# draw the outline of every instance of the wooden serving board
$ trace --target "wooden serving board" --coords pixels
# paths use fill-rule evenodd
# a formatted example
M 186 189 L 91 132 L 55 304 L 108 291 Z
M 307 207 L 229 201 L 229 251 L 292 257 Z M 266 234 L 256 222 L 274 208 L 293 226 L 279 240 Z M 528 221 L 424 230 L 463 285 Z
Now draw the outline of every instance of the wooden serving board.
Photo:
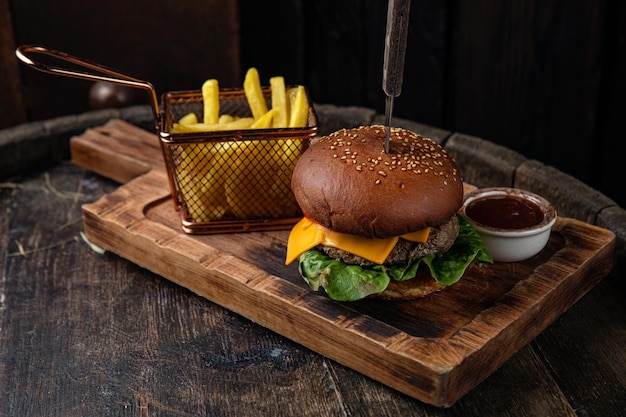
M 71 140 L 72 157 L 76 164 L 123 183 L 116 191 L 83 208 L 85 234 L 91 241 L 200 295 L 309 348 L 424 402 L 443 407 L 450 406 L 489 375 L 564 312 L 607 274 L 612 266 L 614 235 L 609 231 L 573 219 L 559 218 L 546 248 L 532 259 L 517 263 L 498 263 L 480 268 L 473 264 L 459 283 L 422 299 L 403 302 L 392 302 L 368 300 L 351 303 L 334 302 L 321 293 L 312 292 L 299 276 L 296 263 L 285 267 L 284 261 L 288 231 L 195 236 L 182 233 L 179 216 L 170 197 L 169 185 L 157 136 L 118 120 L 114 120 L 103 126 L 89 130 Z

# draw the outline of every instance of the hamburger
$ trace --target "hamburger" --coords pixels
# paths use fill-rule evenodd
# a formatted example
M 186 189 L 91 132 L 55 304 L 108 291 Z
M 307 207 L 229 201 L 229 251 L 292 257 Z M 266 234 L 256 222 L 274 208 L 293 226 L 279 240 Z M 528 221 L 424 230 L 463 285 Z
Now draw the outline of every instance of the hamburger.
M 440 145 L 409 130 L 391 127 L 389 153 L 384 150 L 385 127 L 375 125 L 340 130 L 316 140 L 302 155 L 295 166 L 291 183 L 292 190 L 304 216 L 290 232 L 287 248 L 286 264 L 299 259 L 299 273 L 314 291 L 323 288 L 330 298 L 340 301 L 353 301 L 369 297 L 397 300 L 422 297 L 457 282 L 471 262 L 493 262 L 484 243 L 466 219 L 458 213 L 463 201 L 463 183 L 455 162 Z

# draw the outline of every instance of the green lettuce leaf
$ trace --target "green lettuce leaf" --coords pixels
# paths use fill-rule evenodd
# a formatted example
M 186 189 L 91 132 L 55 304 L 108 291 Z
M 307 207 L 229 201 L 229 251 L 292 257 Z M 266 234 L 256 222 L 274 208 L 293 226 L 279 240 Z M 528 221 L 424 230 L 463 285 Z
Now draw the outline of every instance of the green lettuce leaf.
M 477 261 L 479 265 L 483 263 L 493 263 L 493 260 L 480 236 L 464 217 L 457 214 L 460 227 L 459 234 L 452 248 L 443 254 L 431 254 L 419 259 L 414 259 L 402 264 L 388 266 L 378 265 L 367 267 L 346 264 L 336 260 L 317 250 L 308 251 L 300 256 L 299 267 L 300 274 L 311 288 L 316 291 L 322 286 L 331 299 L 342 301 L 355 301 L 376 293 L 383 292 L 391 280 L 402 281 L 414 278 L 419 267 L 423 264 L 429 268 L 431 276 L 440 284 L 446 286 L 456 283 L 463 275 L 468 265 L 473 261 Z

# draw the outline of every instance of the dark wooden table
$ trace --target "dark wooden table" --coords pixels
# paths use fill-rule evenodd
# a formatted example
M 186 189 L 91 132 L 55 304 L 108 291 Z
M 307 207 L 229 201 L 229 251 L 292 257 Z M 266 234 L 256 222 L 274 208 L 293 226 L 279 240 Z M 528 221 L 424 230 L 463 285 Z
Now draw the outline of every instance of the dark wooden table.
M 0 416 L 399 416 L 626 416 L 626 308 L 624 304 L 624 276 L 619 267 L 499 369 L 449 409 L 428 406 L 307 349 L 109 252 L 101 254 L 82 240 L 81 206 L 115 190 L 119 185 L 72 164 L 64 162 L 0 180 L 0 237 L 0 258 L 3 266 L 0 286 Z

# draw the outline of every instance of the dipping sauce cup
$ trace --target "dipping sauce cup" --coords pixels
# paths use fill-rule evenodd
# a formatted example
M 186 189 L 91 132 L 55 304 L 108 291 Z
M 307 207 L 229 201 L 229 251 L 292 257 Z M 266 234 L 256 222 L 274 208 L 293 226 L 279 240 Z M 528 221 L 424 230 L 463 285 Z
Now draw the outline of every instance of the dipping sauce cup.
M 540 252 L 546 245 L 557 216 L 555 209 L 546 199 L 536 194 L 518 188 L 495 187 L 479 189 L 468 193 L 465 197 L 461 212 L 470 222 L 481 236 L 494 260 L 498 262 L 518 262 L 529 258 Z

